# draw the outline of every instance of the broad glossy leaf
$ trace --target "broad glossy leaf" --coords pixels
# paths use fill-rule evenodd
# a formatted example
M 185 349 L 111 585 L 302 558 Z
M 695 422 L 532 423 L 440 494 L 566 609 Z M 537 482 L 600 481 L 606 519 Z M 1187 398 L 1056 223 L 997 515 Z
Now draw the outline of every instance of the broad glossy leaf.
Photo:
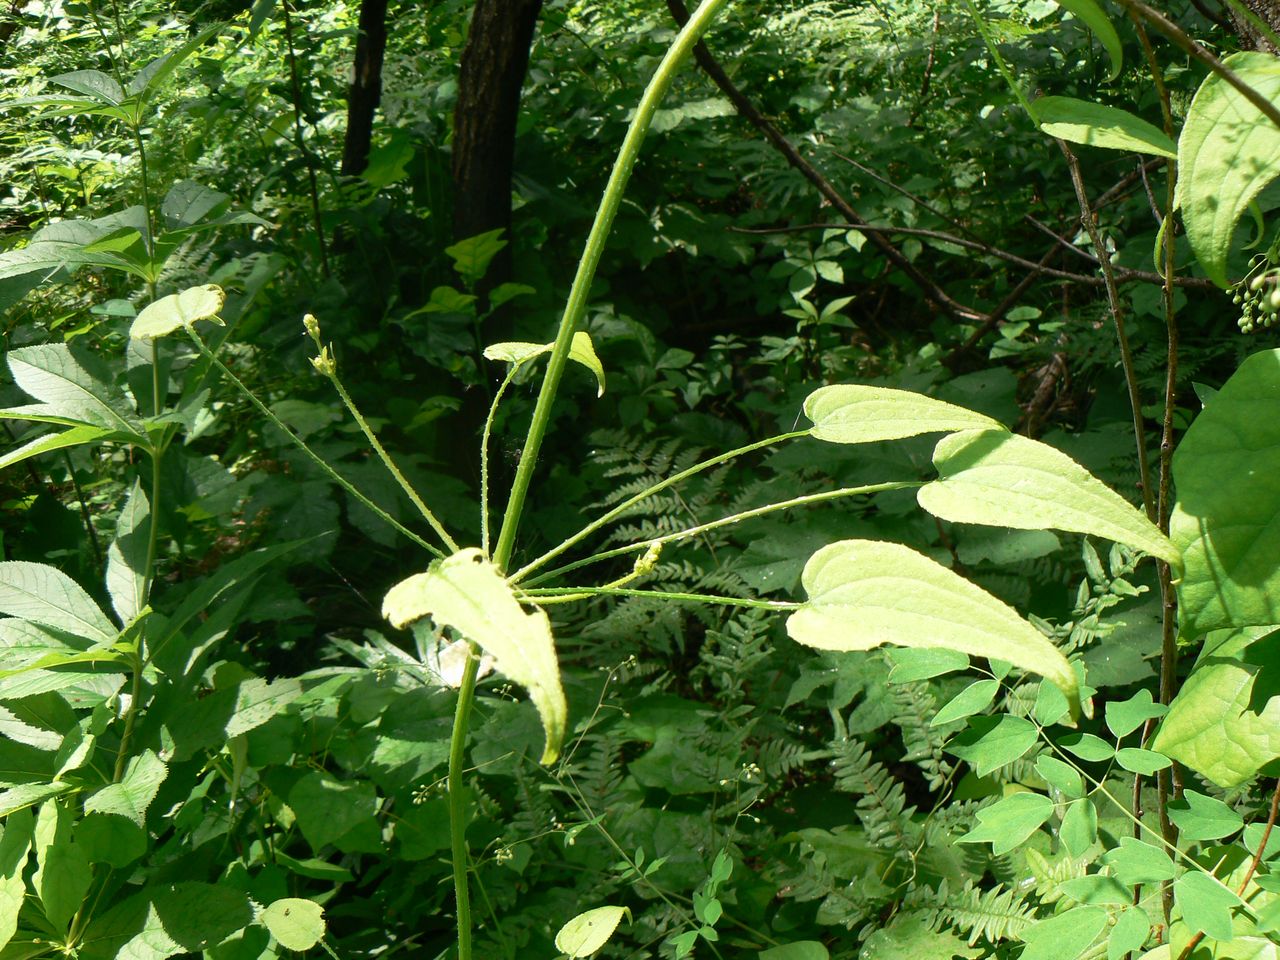
M 1005 429 L 998 421 L 979 413 L 911 391 L 864 385 L 831 385 L 817 389 L 806 398 L 803 408 L 805 415 L 814 423 L 809 433 L 818 439 L 836 443 L 852 444 L 899 439 L 934 432 L 968 430 L 977 428 L 999 430 Z
M 1111 62 L 1111 69 L 1108 75 L 1108 81 L 1116 80 L 1123 66 L 1123 46 L 1112 22 L 1103 9 L 1093 0 L 1056 0 L 1059 6 L 1070 12 L 1090 29 L 1106 49 Z
M 1029 838 L 1053 814 L 1055 807 L 1053 802 L 1040 793 L 1016 793 L 978 811 L 977 816 L 980 825 L 958 839 L 960 843 L 991 843 L 995 855 L 999 856 L 1012 850 Z
M 629 908 L 616 906 L 604 906 L 582 912 L 563 925 L 555 937 L 555 947 L 562 953 L 572 958 L 588 957 L 601 949 L 610 939 L 623 916 L 629 914 Z
M 1076 673 L 1058 649 L 1009 606 L 934 561 L 898 543 L 848 539 L 828 545 L 811 556 L 801 578 L 809 599 L 786 621 L 789 636 L 806 645 L 828 650 L 866 650 L 888 643 L 910 647 L 945 648 L 971 655 L 1004 660 L 1022 669 L 1043 675 L 1060 687 L 1076 715 L 1081 707 Z
M 179 293 L 163 297 L 144 307 L 135 319 L 130 329 L 130 338 L 148 340 L 165 336 L 179 329 L 190 328 L 194 322 L 208 319 L 222 325 L 221 319 L 217 316 L 224 304 L 225 294 L 221 287 L 214 284 L 206 284 L 186 289 Z
M 1247 358 L 1191 425 L 1173 456 L 1173 474 L 1178 498 L 1171 517 L 1171 537 L 1184 556 L 1184 572 L 1178 583 L 1180 631 L 1189 638 L 1227 627 L 1280 624 L 1280 440 L 1280 349 L 1260 352 Z
M 493 656 L 500 671 L 526 688 L 540 715 L 546 736 L 543 764 L 555 761 L 565 732 L 567 710 L 549 620 L 541 609 L 526 613 L 509 585 L 478 549 L 470 548 L 433 563 L 427 572 L 409 577 L 392 588 L 383 600 L 383 616 L 399 628 L 429 615 L 440 626 L 449 626 Z
M 25 561 L 0 562 L 0 612 L 96 642 L 110 642 L 117 634 L 111 622 L 84 590 L 68 576 L 52 566 Z
M 1056 529 L 1100 536 L 1145 551 L 1177 566 L 1180 562 L 1178 550 L 1144 515 L 1068 456 L 1046 444 L 1002 431 L 976 430 L 952 434 L 938 442 L 932 458 L 941 478 L 917 490 L 917 500 L 926 511 L 947 521 L 1029 529 Z
M 113 608 L 123 624 L 127 624 L 139 614 L 146 602 L 147 559 L 151 518 L 149 503 L 139 480 L 135 479 L 134 485 L 118 518 L 115 537 L 108 551 L 106 584 Z
M 82 350 L 73 349 L 63 342 L 15 349 L 8 354 L 7 361 L 16 385 L 42 403 L 9 411 L 9 415 L 73 424 L 85 423 L 137 437 L 141 443 L 145 441 L 142 427 L 124 395 L 110 383 L 110 373 L 98 359 Z
M 1037 122 L 1045 133 L 1069 142 L 1104 148 L 1176 158 L 1176 144 L 1160 129 L 1123 109 L 1068 97 L 1046 96 L 1035 100 L 1032 105 Z
M 264 909 L 258 919 L 271 933 L 280 944 L 288 950 L 299 951 L 309 950 L 322 940 L 326 929 L 323 907 L 313 901 L 299 898 L 286 898 L 275 901 Z
M 537 344 L 529 342 L 501 342 L 485 348 L 484 355 L 487 359 L 508 362 L 518 365 L 552 350 L 553 344 Z M 583 331 L 574 332 L 570 346 L 569 359 L 582 365 L 592 372 L 596 379 L 598 387 L 598 397 L 605 393 L 605 372 L 603 366 L 596 353 L 589 335 Z
M 1211 632 L 1191 674 L 1182 685 L 1158 731 L 1153 747 L 1222 787 L 1236 787 L 1254 778 L 1262 767 L 1280 757 L 1280 631 L 1271 632 L 1266 628 L 1248 628 L 1238 631 Z
M 1215 73 L 1210 73 L 1198 90 L 1189 109 L 1178 144 L 1179 175 L 1176 194 L 1189 241 L 1207 275 L 1222 287 L 1228 286 L 1226 263 L 1233 232 L 1245 209 L 1280 172 L 1280 130 L 1232 86 Z M 1270 102 L 1280 103 L 1280 60 L 1268 53 L 1240 52 L 1227 57 L 1223 63 Z

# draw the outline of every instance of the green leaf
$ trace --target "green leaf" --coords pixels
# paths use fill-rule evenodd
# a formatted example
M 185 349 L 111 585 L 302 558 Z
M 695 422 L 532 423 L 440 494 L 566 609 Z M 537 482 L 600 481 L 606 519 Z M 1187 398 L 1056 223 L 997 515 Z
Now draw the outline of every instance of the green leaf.
M 1115 747 L 1093 734 L 1069 734 L 1060 738 L 1058 743 L 1062 748 L 1087 761 L 1102 761 L 1111 759 L 1115 753 Z
M 938 711 L 931 722 L 930 726 L 937 726 L 968 717 L 984 710 L 991 704 L 1000 688 L 999 681 L 992 679 L 976 681 L 964 689 Z
M 538 344 L 526 342 L 504 342 L 491 345 L 484 350 L 484 356 L 490 360 L 510 362 L 518 366 L 553 349 L 554 344 Z M 605 372 L 603 366 L 596 353 L 589 335 L 581 330 L 573 334 L 568 358 L 581 364 L 591 371 L 597 380 L 598 390 L 598 397 L 605 393 Z
M 149 503 L 139 480 L 135 478 L 133 487 L 117 520 L 116 534 L 108 552 L 106 584 L 113 608 L 123 624 L 128 624 L 140 613 L 146 603 L 147 563 L 151 517 Z
M 941 478 L 917 490 L 917 500 L 926 511 L 947 521 L 1029 529 L 1050 528 L 1100 536 L 1144 551 L 1179 566 L 1181 557 L 1171 542 L 1132 505 L 1099 481 L 1067 455 L 1046 444 L 1006 432 L 982 430 L 957 433 L 940 440 L 932 458 Z
M 1083 857 L 1097 839 L 1098 820 L 1096 808 L 1090 799 L 1084 798 L 1073 801 L 1067 805 L 1059 835 L 1064 847 L 1071 857 Z
M 43 783 L 21 784 L 0 792 L 0 817 L 7 817 L 18 811 L 23 810 L 76 788 L 71 784 L 60 782 L 47 784 Z
M 25 561 L 0 562 L 0 612 L 99 643 L 107 643 L 114 639 L 116 631 L 111 622 L 84 590 L 68 576 L 52 566 Z
M 1055 808 L 1053 802 L 1041 794 L 1024 792 L 1014 794 L 978 811 L 977 816 L 980 825 L 958 839 L 960 843 L 991 843 L 994 854 L 998 856 L 1011 851 L 1025 841 L 1049 819 Z
M 42 805 L 37 816 L 34 834 L 34 849 L 38 867 L 31 880 L 48 919 L 59 932 L 66 931 L 72 918 L 80 908 L 92 881 L 90 866 L 81 848 L 73 842 L 71 834 L 72 814 L 55 800 L 49 800 Z
M 151 749 L 147 749 L 130 759 L 121 781 L 104 786 L 85 800 L 84 809 L 86 813 L 97 812 L 125 817 L 141 827 L 145 827 L 146 812 L 168 774 L 168 768 Z
M 81 70 L 50 77 L 49 82 L 89 97 L 97 102 L 114 106 L 120 105 L 125 98 L 125 92 L 118 82 L 109 75 L 97 70 Z
M 1210 73 L 1201 85 L 1190 106 L 1178 144 L 1179 171 L 1176 204 L 1180 206 L 1188 240 L 1209 278 L 1225 288 L 1228 284 L 1226 264 L 1233 232 L 1245 209 L 1280 172 L 1280 130 L 1218 73 Z M 1280 104 L 1280 60 L 1266 52 L 1239 52 L 1225 58 L 1224 65 L 1266 99 Z
M 1183 839 L 1191 841 L 1202 841 L 1222 839 L 1234 834 L 1244 827 L 1242 817 L 1222 801 L 1187 789 L 1181 798 L 1168 803 L 1168 816 L 1179 829 Z
M 1158 731 L 1152 746 L 1222 787 L 1236 787 L 1252 779 L 1262 767 L 1280 757 L 1280 631 L 1255 627 L 1210 633 L 1190 676 L 1184 681 Z
M 1183 920 L 1193 932 L 1203 932 L 1205 936 L 1217 940 L 1225 941 L 1233 939 L 1232 918 L 1232 908 L 1242 903 L 1239 897 L 1211 876 L 1197 871 L 1192 871 L 1185 874 L 1174 882 L 1173 891 L 1175 904 L 1182 914 Z
M 28 860 L 34 828 L 34 817 L 25 809 L 20 812 L 7 811 L 0 843 L 0 949 L 6 947 L 16 933 L 20 911 L 25 899 L 26 885 L 23 873 Z
M 59 433 L 45 434 L 30 441 L 0 457 L 0 470 L 44 453 L 68 448 L 109 438 L 118 439 L 126 439 L 130 435 L 120 434 L 106 428 L 85 424 L 81 424 Z M 5 418 L 6 411 L 0 411 L 0 418 Z
M 1178 496 L 1170 522 L 1171 537 L 1184 556 L 1184 572 L 1178 585 L 1180 632 L 1188 638 L 1225 627 L 1280 624 L 1280 536 L 1275 536 L 1274 521 L 1280 513 L 1280 349 L 1259 352 L 1247 358 L 1191 425 L 1173 455 L 1173 474 Z
M 796 941 L 788 944 L 784 944 L 761 951 L 758 955 L 758 960 L 830 960 L 830 955 L 825 945 L 817 941 Z
M 1035 767 L 1036 771 L 1045 782 L 1059 791 L 1068 799 L 1079 799 L 1085 795 L 1083 778 L 1075 767 L 1046 753 L 1037 759 Z
M 932 678 L 968 668 L 971 661 L 966 654 L 953 650 L 942 648 L 917 648 L 895 647 L 886 651 L 887 659 L 892 663 L 888 679 L 888 683 L 903 684 Z
M 1105 706 L 1105 718 L 1108 729 L 1118 738 L 1124 737 L 1141 727 L 1147 720 L 1160 718 L 1166 714 L 1168 709 L 1165 705 L 1155 703 L 1149 690 L 1143 689 L 1125 701 L 1109 701 Z
M 222 325 L 222 320 L 218 316 L 225 302 L 225 294 L 221 287 L 214 284 L 205 284 L 163 297 L 149 304 L 141 310 L 131 325 L 130 338 L 137 340 L 151 340 L 165 336 L 179 329 L 191 327 L 196 321 L 208 319 Z
M 1148 776 L 1171 765 L 1172 761 L 1163 754 L 1148 750 L 1136 748 L 1122 748 L 1116 751 L 1116 762 L 1126 770 Z
M 160 88 L 185 60 L 205 45 L 224 28 L 224 24 L 216 23 L 205 28 L 188 40 L 178 48 L 163 55 L 144 66 L 128 83 L 128 93 L 133 96 L 138 96 L 140 100 L 146 100 Z
M 1037 122 L 1045 133 L 1062 140 L 1097 147 L 1175 158 L 1177 146 L 1162 130 L 1123 109 L 1062 96 L 1046 96 L 1035 100 L 1032 105 Z
M 299 898 L 286 898 L 275 901 L 263 910 L 258 919 L 284 948 L 299 952 L 310 949 L 323 940 L 326 930 L 323 907 L 313 901 Z
M 378 808 L 378 798 L 373 785 L 366 782 L 343 782 L 319 771 L 312 771 L 298 780 L 289 791 L 287 801 L 297 817 L 298 828 L 316 853 L 375 816 Z
M 1103 874 L 1091 874 L 1086 876 L 1074 878 L 1063 883 L 1058 888 L 1061 893 L 1077 902 L 1102 906 L 1109 905 L 1129 905 L 1132 901 L 1132 891 L 1111 876 Z
M 1001 430 L 1003 425 L 989 417 L 958 406 L 910 391 L 863 385 L 829 385 L 816 390 L 804 400 L 804 413 L 813 423 L 810 433 L 814 438 L 835 443 L 854 444 L 899 439 L 934 432 L 965 430 L 977 428 Z
M 527 614 L 502 576 L 478 549 L 470 548 L 433 563 L 427 572 L 409 577 L 392 588 L 383 600 L 383 615 L 397 628 L 428 616 L 439 626 L 452 628 L 495 658 L 497 668 L 512 680 L 526 687 L 542 721 L 547 740 L 541 762 L 547 765 L 556 759 L 565 731 L 567 711 L 549 619 L 540 609 Z
M 468 284 L 474 284 L 482 278 L 487 271 L 491 261 L 507 244 L 506 240 L 502 239 L 503 229 L 497 229 L 473 236 L 445 248 L 445 252 L 454 262 L 454 269 Z
M 1093 0 L 1056 0 L 1059 6 L 1071 13 L 1091 30 L 1107 51 L 1111 64 L 1108 81 L 1114 81 L 1119 75 L 1123 66 L 1123 46 L 1112 22 L 1103 9 Z
M 68 425 L 88 424 L 135 437 L 141 446 L 147 443 L 143 427 L 132 411 L 124 395 L 111 384 L 111 374 L 97 358 L 78 348 L 74 349 L 62 342 L 21 348 L 9 352 L 7 362 L 17 386 L 42 403 L 3 411 L 5 417 L 64 423 Z
M 1151 929 L 1151 923 L 1149 917 L 1141 907 L 1133 906 L 1120 914 L 1110 932 L 1108 939 L 1108 960 L 1122 960 L 1126 955 L 1138 950 L 1147 942 Z
M 1075 907 L 1053 917 L 1038 921 L 1022 931 L 1021 937 L 1028 944 L 1020 956 L 1020 960 L 1075 960 L 1090 947 L 1107 926 L 1108 914 L 1103 907 L 1086 905 Z
M 1019 758 L 1035 745 L 1039 735 L 1034 724 L 1024 718 L 1002 714 L 974 718 L 967 729 L 956 736 L 946 746 L 947 751 L 962 758 L 975 767 L 977 775 L 981 777 Z
M 1176 874 L 1175 865 L 1167 853 L 1158 847 L 1132 837 L 1120 837 L 1119 846 L 1109 849 L 1102 857 L 1102 863 L 1112 869 L 1118 881 L 1126 886 L 1155 883 L 1173 879 Z
M 1081 708 L 1076 673 L 1055 646 L 1007 605 L 939 564 L 902 545 L 880 541 L 850 540 L 835 542 L 812 554 L 801 578 L 809 599 L 786 621 L 789 636 L 806 645 L 829 650 L 867 650 L 889 642 L 908 647 L 946 648 L 970 655 L 1002 659 L 1022 669 L 1042 674 L 1061 688 L 1076 715 Z
M 630 916 L 628 907 L 603 906 L 582 912 L 563 925 L 555 937 L 555 946 L 562 953 L 572 958 L 588 957 L 602 948 L 610 940 L 623 915 Z

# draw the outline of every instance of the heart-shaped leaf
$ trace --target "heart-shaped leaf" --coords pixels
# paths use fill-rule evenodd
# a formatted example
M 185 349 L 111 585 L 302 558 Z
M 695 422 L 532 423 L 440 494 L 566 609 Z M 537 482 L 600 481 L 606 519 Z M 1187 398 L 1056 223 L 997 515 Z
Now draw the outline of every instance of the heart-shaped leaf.
M 552 350 L 553 344 L 537 344 L 529 342 L 501 342 L 485 348 L 484 355 L 487 359 L 508 362 L 518 365 Z M 603 366 L 596 353 L 589 335 L 581 330 L 573 334 L 568 358 L 590 369 L 596 379 L 598 388 L 597 396 L 603 396 L 605 389 L 605 374 Z
M 144 308 L 135 319 L 130 329 L 130 337 L 139 340 L 149 340 L 165 336 L 181 328 L 190 328 L 194 322 L 207 319 L 222 324 L 217 315 L 223 307 L 225 295 L 221 287 L 213 284 L 206 284 L 158 299 Z

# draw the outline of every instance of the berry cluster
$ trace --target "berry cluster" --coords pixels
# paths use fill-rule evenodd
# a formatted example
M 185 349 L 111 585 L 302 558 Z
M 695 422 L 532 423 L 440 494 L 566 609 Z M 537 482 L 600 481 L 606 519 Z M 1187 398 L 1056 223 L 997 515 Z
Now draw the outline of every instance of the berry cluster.
M 1259 328 L 1268 329 L 1276 325 L 1280 315 L 1280 267 L 1273 265 L 1271 258 L 1264 256 L 1255 258 L 1249 274 L 1234 287 L 1233 302 L 1240 307 L 1241 313 L 1238 323 L 1239 329 L 1246 334 L 1255 333 Z

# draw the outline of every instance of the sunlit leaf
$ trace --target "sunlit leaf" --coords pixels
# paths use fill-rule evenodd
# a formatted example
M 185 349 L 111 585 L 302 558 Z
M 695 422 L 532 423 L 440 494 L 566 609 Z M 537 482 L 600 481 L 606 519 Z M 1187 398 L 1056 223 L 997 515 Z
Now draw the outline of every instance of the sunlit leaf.
M 1161 129 L 1123 109 L 1068 97 L 1046 96 L 1035 100 L 1032 105 L 1036 119 L 1045 133 L 1069 142 L 1104 148 L 1175 158 L 1177 146 Z
M 1107 51 L 1111 64 L 1107 80 L 1114 80 L 1118 77 L 1123 66 L 1123 46 L 1116 30 L 1110 19 L 1102 7 L 1093 0 L 1054 0 L 1063 8 L 1069 11 L 1092 31 Z
M 899 439 L 927 433 L 976 429 L 1004 429 L 1002 424 L 982 414 L 914 392 L 882 387 L 858 385 L 832 385 L 819 388 L 809 395 L 804 402 L 804 413 L 814 423 L 809 433 L 818 439 L 836 443 L 852 444 Z
M 156 339 L 183 328 L 190 328 L 194 322 L 207 319 L 222 323 L 217 315 L 224 305 L 225 294 L 221 287 L 214 284 L 206 284 L 187 289 L 179 293 L 160 298 L 142 309 L 130 327 L 130 338 L 144 340 Z
M 508 362 L 518 365 L 536 357 L 550 352 L 554 345 L 525 342 L 501 342 L 485 348 L 484 355 L 487 359 Z M 582 365 L 592 372 L 596 379 L 598 387 L 597 395 L 602 396 L 605 391 L 605 372 L 603 366 L 596 353 L 589 335 L 581 331 L 573 333 L 568 358 Z
M 630 916 L 629 908 L 616 906 L 603 906 L 580 913 L 562 926 L 555 938 L 555 947 L 570 958 L 588 957 L 598 951 L 608 942 L 623 916 Z
M 280 944 L 288 950 L 299 951 L 309 950 L 323 939 L 326 929 L 323 907 L 313 901 L 299 898 L 284 898 L 273 902 L 260 913 L 259 920 L 271 933 Z

